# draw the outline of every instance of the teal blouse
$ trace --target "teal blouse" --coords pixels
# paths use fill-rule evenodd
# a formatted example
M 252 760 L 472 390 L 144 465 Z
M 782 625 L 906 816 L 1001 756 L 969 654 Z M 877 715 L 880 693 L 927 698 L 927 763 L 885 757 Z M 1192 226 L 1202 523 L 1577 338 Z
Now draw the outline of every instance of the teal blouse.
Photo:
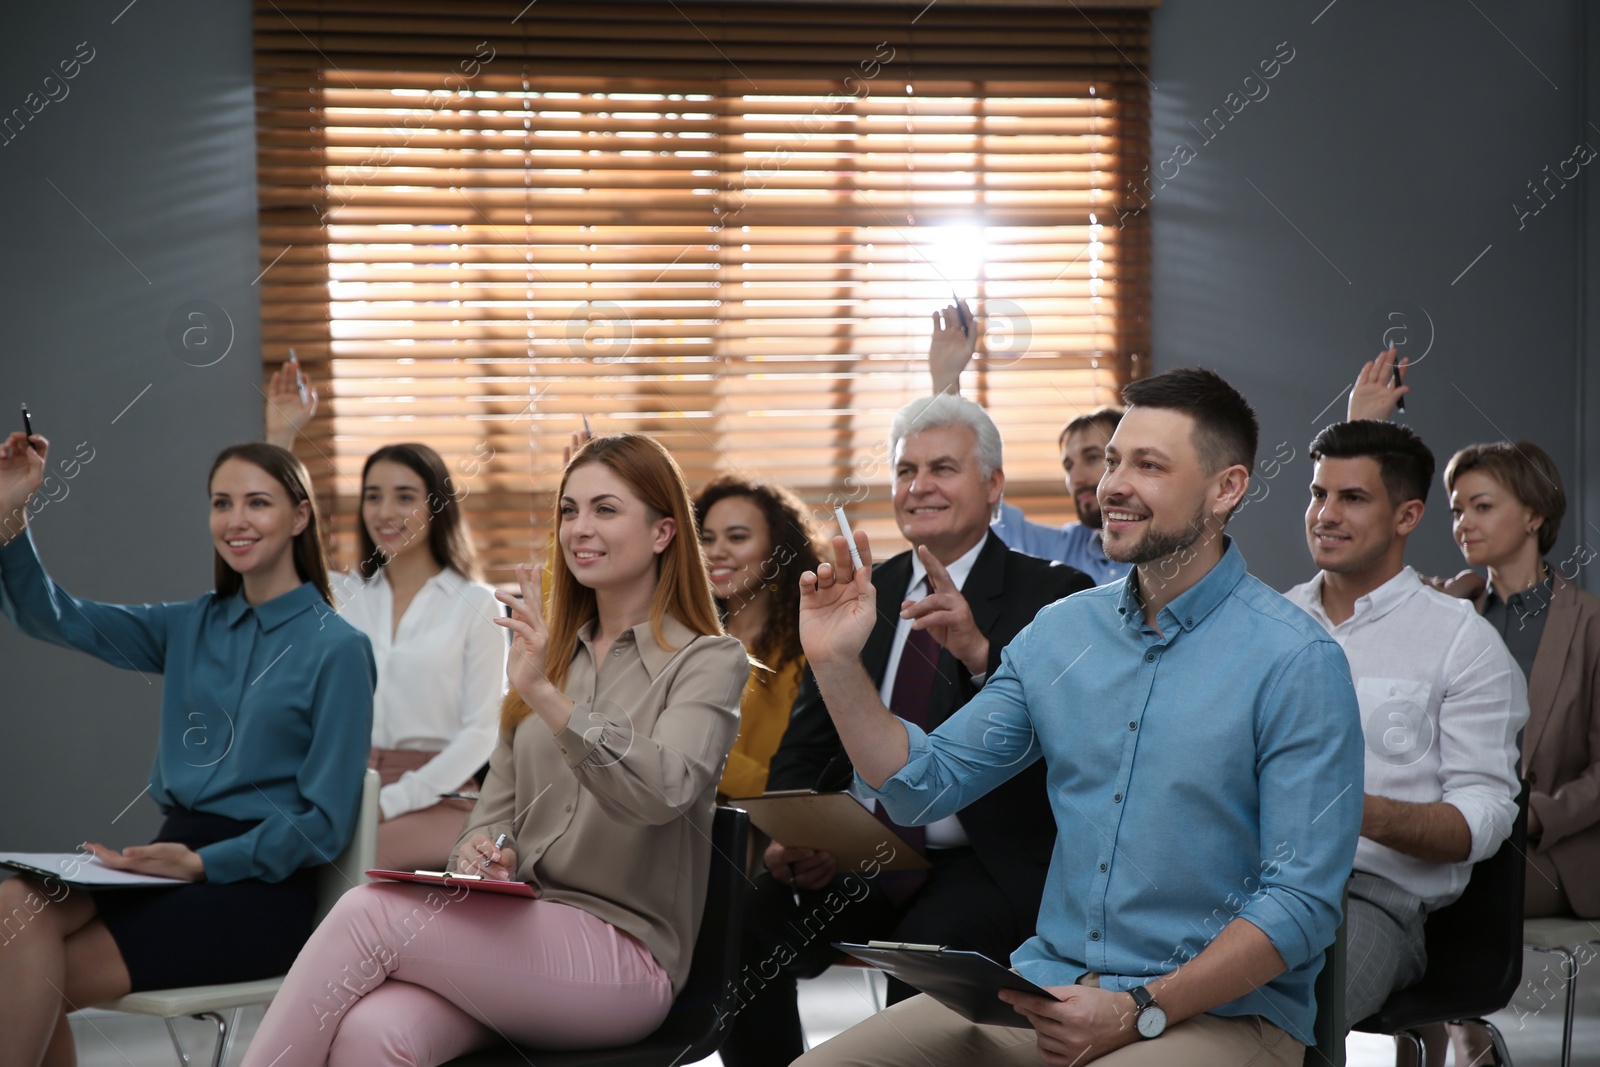
M 330 862 L 353 838 L 370 741 L 375 668 L 369 640 L 332 611 L 311 583 L 252 607 L 241 593 L 226 597 L 210 592 L 190 602 L 117 606 L 74 598 L 49 577 L 27 532 L 0 549 L 0 605 L 22 632 L 52 643 L 86 652 L 114 666 L 165 675 L 157 752 L 150 776 L 150 795 L 164 808 L 176 806 L 260 824 L 243 835 L 200 848 L 208 882 L 281 881 L 300 868 Z

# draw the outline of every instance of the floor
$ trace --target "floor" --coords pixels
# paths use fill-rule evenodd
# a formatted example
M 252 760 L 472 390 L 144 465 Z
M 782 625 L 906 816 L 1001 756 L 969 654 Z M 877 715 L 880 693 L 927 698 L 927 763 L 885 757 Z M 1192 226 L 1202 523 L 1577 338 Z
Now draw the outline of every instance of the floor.
M 1516 1000 L 1504 1011 L 1492 1017 L 1504 1035 L 1516 1067 L 1558 1067 L 1564 988 L 1554 957 L 1529 953 L 1524 960 L 1524 979 Z M 177 1061 L 161 1021 L 94 1011 L 72 1020 L 78 1042 L 80 1067 L 173 1067 Z M 814 1046 L 874 1011 L 867 972 L 856 969 L 834 968 L 818 979 L 802 983 L 801 1006 L 803 1021 Z M 1600 1065 L 1600 967 L 1591 966 L 1580 976 L 1577 1021 L 1574 1036 L 1574 1064 Z M 1353 1034 L 1347 1044 L 1348 1067 L 1388 1067 L 1394 1063 L 1392 1040 L 1381 1036 Z M 207 1063 L 212 1050 L 210 1025 L 184 1020 L 177 1024 L 193 1062 Z M 247 1010 L 229 1066 L 238 1064 L 247 1039 L 260 1020 L 260 1009 Z M 721 1065 L 715 1055 L 703 1063 Z

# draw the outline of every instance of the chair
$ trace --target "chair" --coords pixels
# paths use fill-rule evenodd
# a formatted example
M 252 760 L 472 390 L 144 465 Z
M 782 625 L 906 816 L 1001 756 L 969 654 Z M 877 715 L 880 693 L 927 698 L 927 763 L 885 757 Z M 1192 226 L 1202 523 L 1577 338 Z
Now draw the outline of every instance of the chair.
M 1346 1067 L 1346 1034 L 1343 1027 L 1345 1004 L 1347 929 L 1346 921 L 1341 917 L 1334 941 L 1325 951 L 1324 964 L 1315 982 L 1314 991 L 1317 1009 L 1313 1027 L 1314 1045 L 1306 1049 L 1304 1067 Z
M 212 1021 L 217 1029 L 217 1040 L 210 1067 L 221 1067 L 227 1059 L 244 1007 L 269 1003 L 280 988 L 282 977 L 252 981 L 178 988 L 133 993 L 96 1007 L 105 1010 L 163 1018 L 182 1067 L 190 1065 L 172 1021 L 185 1016 Z M 366 881 L 365 871 L 375 865 L 378 817 L 379 773 L 370 769 L 365 772 L 359 816 L 353 841 L 333 862 L 320 869 L 316 918 L 319 924 L 345 891 Z
M 1523 925 L 1523 941 L 1526 947 L 1537 951 L 1557 954 L 1562 960 L 1562 972 L 1566 988 L 1561 1061 L 1561 1067 L 1570 1067 L 1572 1060 L 1572 1045 L 1577 979 L 1580 966 L 1593 958 L 1592 954 L 1585 960 L 1578 959 L 1578 950 L 1592 944 L 1600 943 L 1600 920 L 1585 920 L 1574 917 L 1557 917 L 1526 920 Z
M 711 871 L 701 926 L 686 982 L 661 1026 L 652 1035 L 635 1044 L 618 1048 L 552 1052 L 499 1044 L 451 1061 L 445 1067 L 525 1067 L 532 1062 L 541 1067 L 672 1067 L 706 1058 L 718 1049 L 723 1038 L 724 1017 L 737 1006 L 736 982 L 739 971 L 739 934 L 742 924 L 745 881 L 743 863 L 749 831 L 748 814 L 740 808 L 717 807 L 713 824 Z
M 1429 915 L 1424 928 L 1428 965 L 1420 983 L 1391 995 L 1378 1012 L 1354 1024 L 1354 1031 L 1387 1034 L 1411 1046 L 1420 1064 L 1424 1053 L 1419 1027 L 1448 1022 L 1475 1024 L 1486 1029 L 1500 1063 L 1509 1067 L 1511 1060 L 1500 1032 L 1483 1017 L 1507 1006 L 1521 981 L 1523 945 L 1523 912 L 1528 786 L 1524 781 L 1518 799 L 1518 809 L 1510 837 L 1495 854 L 1475 865 L 1465 890 L 1457 900 Z

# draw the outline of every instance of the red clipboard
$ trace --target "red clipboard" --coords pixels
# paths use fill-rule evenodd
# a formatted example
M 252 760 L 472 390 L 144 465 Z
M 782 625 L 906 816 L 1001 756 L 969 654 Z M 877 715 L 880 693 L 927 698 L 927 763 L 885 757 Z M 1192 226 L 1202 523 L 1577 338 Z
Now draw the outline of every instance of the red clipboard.
M 497 880 L 435 872 L 370 869 L 364 873 L 370 878 L 393 881 L 436 885 L 536 899 L 537 894 L 532 886 L 526 882 Z

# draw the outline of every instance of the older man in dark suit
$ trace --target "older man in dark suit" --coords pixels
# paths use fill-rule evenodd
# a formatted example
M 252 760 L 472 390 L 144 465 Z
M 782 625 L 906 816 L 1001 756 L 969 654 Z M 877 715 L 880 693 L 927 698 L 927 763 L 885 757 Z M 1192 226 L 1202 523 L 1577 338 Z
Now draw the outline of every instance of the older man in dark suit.
M 787 1064 L 803 1051 L 794 980 L 819 973 L 839 958 L 831 941 L 881 939 L 974 949 L 1002 961 L 1033 932 L 1055 836 L 1042 761 L 948 819 L 925 827 L 894 827 L 932 866 L 925 872 L 841 871 L 832 854 L 771 843 L 764 856 L 767 866 L 747 902 L 742 968 L 721 1054 L 728 1067 Z M 1010 550 L 988 527 L 1004 491 L 999 432 L 980 406 L 946 394 L 911 402 L 898 412 L 890 433 L 896 523 L 913 548 L 885 562 L 872 573 L 879 604 L 899 607 L 881 615 L 860 657 L 887 706 L 932 730 L 966 703 L 999 665 L 1001 650 L 1046 605 L 1094 584 L 1077 570 Z M 813 679 L 806 675 L 785 736 L 771 763 L 767 790 L 846 788 L 852 769 Z M 997 732 L 996 743 L 1024 755 L 1028 741 Z M 891 980 L 891 1003 L 915 992 Z

